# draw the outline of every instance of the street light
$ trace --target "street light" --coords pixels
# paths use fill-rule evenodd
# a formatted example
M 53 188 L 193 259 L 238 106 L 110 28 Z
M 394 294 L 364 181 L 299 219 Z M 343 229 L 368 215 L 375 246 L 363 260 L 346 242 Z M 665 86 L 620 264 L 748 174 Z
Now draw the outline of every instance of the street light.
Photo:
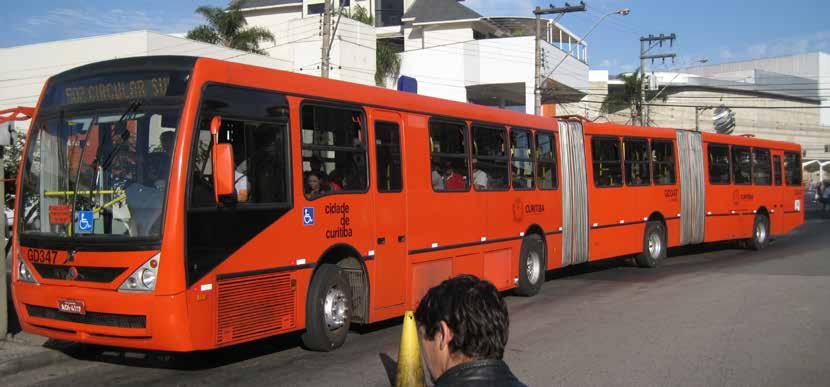
M 548 74 L 538 80 L 537 90 L 541 90 L 543 81 L 553 75 L 553 74 L 564 62 L 568 57 L 572 55 L 574 48 L 580 44 L 596 29 L 599 24 L 607 18 L 613 15 L 628 16 L 631 12 L 630 8 L 622 8 L 604 15 L 596 21 L 586 34 L 579 39 L 574 46 L 571 47 L 571 48 Z

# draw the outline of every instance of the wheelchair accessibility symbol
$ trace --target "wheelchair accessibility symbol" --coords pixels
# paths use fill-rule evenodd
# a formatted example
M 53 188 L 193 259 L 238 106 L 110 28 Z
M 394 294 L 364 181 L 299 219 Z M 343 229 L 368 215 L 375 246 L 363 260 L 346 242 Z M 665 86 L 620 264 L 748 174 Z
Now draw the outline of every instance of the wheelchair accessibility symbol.
M 303 225 L 306 226 L 313 226 L 315 222 L 314 212 L 314 208 L 312 207 L 305 207 L 303 210 Z
M 88 233 L 93 231 L 94 223 L 94 211 L 80 211 L 76 214 L 78 215 L 76 228 L 78 233 Z

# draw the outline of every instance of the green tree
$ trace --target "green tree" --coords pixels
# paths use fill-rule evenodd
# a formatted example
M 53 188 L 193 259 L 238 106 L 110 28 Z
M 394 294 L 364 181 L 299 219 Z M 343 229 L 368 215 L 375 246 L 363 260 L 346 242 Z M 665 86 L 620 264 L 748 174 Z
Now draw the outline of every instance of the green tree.
M 391 78 L 397 78 L 400 73 L 401 64 L 401 60 L 395 45 L 382 41 L 377 41 L 376 52 L 376 66 L 375 81 L 378 86 L 385 86 L 385 80 Z
M 369 13 L 367 9 L 359 5 L 355 5 L 352 10 L 348 17 L 359 22 L 372 26 L 374 26 L 374 20 L 373 16 Z
M 275 36 L 268 30 L 261 27 L 247 27 L 247 21 L 242 13 L 239 1 L 233 1 L 227 9 L 217 7 L 201 6 L 197 8 L 195 12 L 205 17 L 207 24 L 200 25 L 187 32 L 186 38 L 249 52 L 266 55 L 268 54 L 260 48 L 260 43 L 264 41 L 275 43 Z
M 600 111 L 605 114 L 618 112 L 625 109 L 629 109 L 632 124 L 636 122 L 642 114 L 643 108 L 642 100 L 643 86 L 643 79 L 640 74 L 639 70 L 629 74 L 620 74 L 617 78 L 623 81 L 623 87 L 621 91 L 610 91 L 603 101 L 601 106 Z

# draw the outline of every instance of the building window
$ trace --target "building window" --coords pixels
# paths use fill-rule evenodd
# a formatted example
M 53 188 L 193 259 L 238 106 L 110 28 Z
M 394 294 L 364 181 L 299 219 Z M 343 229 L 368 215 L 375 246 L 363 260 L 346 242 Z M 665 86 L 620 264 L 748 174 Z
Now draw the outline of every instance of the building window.
M 535 185 L 533 161 L 533 149 L 531 131 L 523 129 L 511 129 L 511 144 L 512 172 L 513 190 L 530 190 L 534 189 Z
M 473 176 L 472 181 L 474 189 L 483 191 L 490 190 L 505 190 L 509 188 L 508 175 L 508 158 L 506 150 L 507 146 L 507 134 L 505 128 L 498 128 L 472 125 L 473 152 L 474 156 L 472 165 L 473 171 Z
M 718 144 L 708 144 L 708 160 L 709 180 L 710 184 L 721 185 L 727 185 L 731 183 L 730 172 L 730 151 L 728 145 Z
M 402 159 L 400 141 L 400 132 L 398 124 L 387 122 L 378 122 L 375 124 L 377 177 L 378 192 L 399 192 L 403 189 L 402 170 Z
M 321 14 L 325 12 L 325 3 L 320 3 L 318 4 L 309 4 L 307 7 L 307 14 L 310 15 L 317 15 Z
M 622 164 L 619 139 L 615 138 L 592 138 L 592 152 L 594 175 L 594 182 L 596 187 L 619 187 L 623 185 L 623 181 Z
M 535 153 L 537 164 L 537 176 L 539 188 L 543 190 L 554 190 L 558 188 L 558 175 L 555 139 L 554 134 L 548 132 L 536 131 L 536 145 L 537 149 Z
M 649 150 L 649 142 L 644 139 L 624 139 L 624 145 L 626 184 L 630 186 L 646 186 L 651 184 L 651 180 Z
M 784 162 L 785 176 L 786 184 L 790 186 L 800 186 L 802 183 L 802 170 L 801 157 L 798 153 L 792 152 L 785 152 Z
M 431 170 L 433 189 L 438 192 L 459 192 L 468 191 L 470 186 L 469 177 L 467 145 L 467 129 L 466 124 L 462 123 L 432 120 L 430 124 Z
M 676 166 L 674 154 L 674 142 L 670 140 L 652 140 L 653 169 L 653 177 L 655 185 L 672 185 L 676 184 Z
M 755 148 L 753 151 L 753 165 L 752 169 L 753 173 L 753 184 L 758 185 L 772 185 L 772 175 L 770 151 L 767 149 L 761 149 Z
M 830 153 L 830 144 L 824 146 L 824 152 L 826 153 Z
M 365 192 L 367 188 L 368 174 L 363 113 L 358 109 L 338 108 L 306 104 L 302 108 L 302 151 L 304 191 L 310 201 L 324 195 L 353 192 Z

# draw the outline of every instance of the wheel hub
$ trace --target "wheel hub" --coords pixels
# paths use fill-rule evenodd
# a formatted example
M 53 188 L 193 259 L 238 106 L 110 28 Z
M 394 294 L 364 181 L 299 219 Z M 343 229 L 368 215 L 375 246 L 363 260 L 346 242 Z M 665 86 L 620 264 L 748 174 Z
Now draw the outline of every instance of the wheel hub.
M 760 222 L 759 222 L 756 228 L 756 239 L 759 243 L 763 243 L 765 241 L 767 234 L 766 228 L 764 224 Z
M 348 316 L 348 309 L 349 307 L 345 293 L 339 287 L 332 287 L 327 292 L 324 303 L 324 313 L 327 326 L 331 330 L 335 330 L 341 328 L 345 323 Z
M 536 284 L 540 278 L 541 266 L 541 258 L 537 252 L 531 252 L 526 260 L 526 273 L 528 281 L 532 284 Z
M 649 254 L 654 258 L 658 258 L 662 252 L 662 240 L 658 234 L 654 233 L 650 235 L 648 242 L 648 246 Z

